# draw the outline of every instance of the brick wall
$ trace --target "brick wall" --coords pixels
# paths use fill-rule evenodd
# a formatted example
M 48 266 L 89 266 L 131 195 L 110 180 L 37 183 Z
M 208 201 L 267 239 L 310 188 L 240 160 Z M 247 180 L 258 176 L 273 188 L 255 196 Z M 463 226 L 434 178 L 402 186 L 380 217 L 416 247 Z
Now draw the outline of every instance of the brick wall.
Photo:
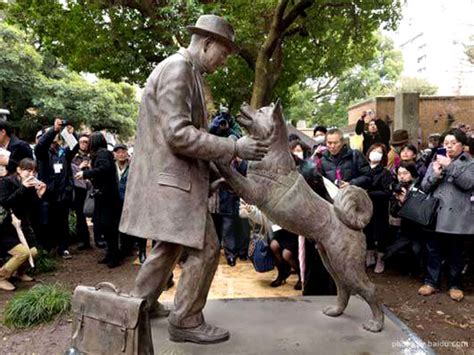
M 474 127 L 474 96 L 420 96 L 419 107 L 420 130 L 422 141 L 426 144 L 428 135 L 432 133 L 441 133 L 454 124 L 464 123 Z M 386 119 L 388 116 L 390 125 L 393 127 L 393 123 L 395 107 L 395 102 L 394 97 L 377 97 L 349 107 L 348 112 L 348 126 L 354 125 L 364 110 L 372 109 L 376 112 L 377 116 Z

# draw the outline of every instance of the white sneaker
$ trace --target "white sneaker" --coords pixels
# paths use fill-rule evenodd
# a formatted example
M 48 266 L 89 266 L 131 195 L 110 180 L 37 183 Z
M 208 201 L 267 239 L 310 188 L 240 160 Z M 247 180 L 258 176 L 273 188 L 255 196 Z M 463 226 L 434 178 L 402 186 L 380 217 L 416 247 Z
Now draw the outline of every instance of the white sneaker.
M 71 259 L 72 257 L 69 251 L 68 250 L 64 250 L 61 255 L 62 258 L 65 259 Z
M 375 265 L 374 272 L 378 274 L 384 272 L 384 267 L 385 267 L 383 259 L 382 260 L 383 254 L 379 254 L 377 258 L 376 267 Z

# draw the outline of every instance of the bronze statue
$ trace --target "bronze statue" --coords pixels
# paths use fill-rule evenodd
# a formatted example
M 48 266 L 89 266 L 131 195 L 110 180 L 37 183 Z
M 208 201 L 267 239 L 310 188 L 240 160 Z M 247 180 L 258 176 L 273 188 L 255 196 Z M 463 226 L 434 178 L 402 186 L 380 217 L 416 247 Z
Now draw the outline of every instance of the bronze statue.
M 183 249 L 188 254 L 177 289 L 175 299 L 175 309 L 169 314 L 169 332 L 171 340 L 179 342 L 214 343 L 227 340 L 230 333 L 226 330 L 206 323 L 202 313 L 218 262 L 220 248 L 212 220 L 207 210 L 207 202 L 210 184 L 209 161 L 215 161 L 227 164 L 235 157 L 250 160 L 261 160 L 268 149 L 268 144 L 245 137 L 236 141 L 207 134 L 207 117 L 202 74 L 214 72 L 218 67 L 225 65 L 228 55 L 237 51 L 232 26 L 222 18 L 214 15 L 202 15 L 194 25 L 187 28 L 192 34 L 190 45 L 164 60 L 156 67 L 147 80 L 140 108 L 134 158 L 131 165 L 120 227 L 121 231 L 130 235 L 157 240 L 158 242 L 138 273 L 132 293 L 136 297 L 146 298 L 149 311 L 160 311 L 157 301 Z
M 384 318 L 380 303 L 377 299 L 375 286 L 368 278 L 365 267 L 365 237 L 362 230 L 372 217 L 372 203 L 366 192 L 358 187 L 350 186 L 343 188 L 339 191 L 331 204 L 313 192 L 302 176 L 298 172 L 289 151 L 287 129 L 284 120 L 280 103 L 256 111 L 245 105 L 241 108 L 242 116 L 237 119 L 249 132 L 251 137 L 258 140 L 270 140 L 270 150 L 263 160 L 249 163 L 246 178 L 230 168 L 228 164 L 216 164 L 219 170 L 233 190 L 247 202 L 258 207 L 266 216 L 286 230 L 316 241 L 319 254 L 326 268 L 336 283 L 337 289 L 337 305 L 326 307 L 323 311 L 326 315 L 335 317 L 341 315 L 345 309 L 351 294 L 359 294 L 370 306 L 373 316 L 363 327 L 368 331 L 377 332 L 382 330 Z

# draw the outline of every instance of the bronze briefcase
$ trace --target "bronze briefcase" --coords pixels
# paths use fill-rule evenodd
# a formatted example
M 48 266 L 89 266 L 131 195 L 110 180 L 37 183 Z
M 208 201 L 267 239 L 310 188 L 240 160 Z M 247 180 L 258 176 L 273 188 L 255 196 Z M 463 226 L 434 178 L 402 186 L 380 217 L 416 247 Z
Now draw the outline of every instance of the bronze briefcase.
M 75 349 L 84 354 L 153 355 L 153 348 L 150 324 L 148 313 L 145 309 L 145 300 L 121 293 L 112 283 L 102 282 L 93 287 L 77 286 L 75 290 L 72 303 L 73 318 L 73 332 L 71 344 Z

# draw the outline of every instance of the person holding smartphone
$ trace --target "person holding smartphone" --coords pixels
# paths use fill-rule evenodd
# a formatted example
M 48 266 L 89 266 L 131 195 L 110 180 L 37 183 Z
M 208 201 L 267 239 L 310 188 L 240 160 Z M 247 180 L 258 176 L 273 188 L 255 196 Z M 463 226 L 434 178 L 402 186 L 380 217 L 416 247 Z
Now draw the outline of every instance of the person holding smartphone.
M 0 269 L 0 290 L 12 291 L 16 288 L 9 280 L 15 272 L 17 278 L 21 281 L 28 282 L 33 280 L 30 276 L 26 275 L 24 266 L 30 256 L 34 258 L 37 254 L 35 235 L 31 225 L 32 217 L 32 210 L 31 205 L 38 199 L 43 197 L 47 188 L 45 183 L 40 181 L 36 177 L 36 164 L 32 159 L 26 158 L 19 162 L 15 174 L 11 175 L 0 180 L 0 254 L 11 257 Z M 19 238 L 17 231 L 12 223 L 12 214 L 21 221 L 21 229 L 26 239 L 26 243 L 22 243 Z
M 427 275 L 424 281 L 424 285 L 418 291 L 420 295 L 429 296 L 436 292 L 440 284 L 442 263 L 445 259 L 449 272 L 449 297 L 456 301 L 461 301 L 464 297 L 461 277 L 464 264 L 462 258 L 463 242 L 466 238 L 474 236 L 474 160 L 463 150 L 468 141 L 466 135 L 461 129 L 450 129 L 442 135 L 441 140 L 444 145 L 437 150 L 435 158 L 429 167 L 421 186 L 424 191 L 433 193 L 434 197 L 438 198 L 440 202 L 438 207 L 435 233 L 428 238 L 427 243 L 428 258 L 427 263 Z

